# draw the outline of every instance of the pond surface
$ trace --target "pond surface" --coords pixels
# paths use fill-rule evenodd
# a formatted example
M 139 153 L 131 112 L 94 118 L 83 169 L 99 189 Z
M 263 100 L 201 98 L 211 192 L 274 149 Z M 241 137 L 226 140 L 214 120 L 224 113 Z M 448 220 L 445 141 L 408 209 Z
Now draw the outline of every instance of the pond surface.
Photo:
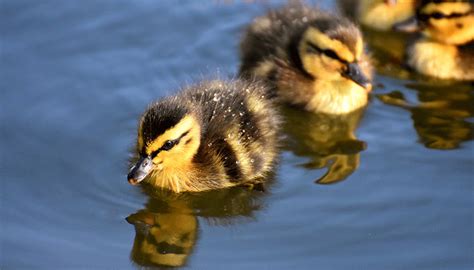
M 130 186 L 126 180 L 128 153 L 135 140 L 137 119 L 150 101 L 171 93 L 182 85 L 203 78 L 233 76 L 238 66 L 238 42 L 242 27 L 275 3 L 259 3 L 175 1 L 36 1 L 10 0 L 1 2 L 0 25 L 1 36 L 0 97 L 1 140 L 0 269 L 135 269 L 142 265 L 181 265 L 194 269 L 474 269 L 474 263 L 474 143 L 474 91 L 472 85 L 435 80 L 413 75 L 399 67 L 405 36 L 366 32 L 379 67 L 369 108 L 342 118 L 305 113 L 284 107 L 287 138 L 279 166 L 265 193 L 240 188 L 196 195 L 174 195 Z M 321 5 L 333 9 L 332 0 Z

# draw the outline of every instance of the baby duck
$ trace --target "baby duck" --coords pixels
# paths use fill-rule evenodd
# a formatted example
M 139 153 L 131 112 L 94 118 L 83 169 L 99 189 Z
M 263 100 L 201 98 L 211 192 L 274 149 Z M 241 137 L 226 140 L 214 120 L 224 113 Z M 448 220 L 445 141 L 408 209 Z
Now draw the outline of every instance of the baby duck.
M 426 75 L 444 79 L 467 80 L 474 80 L 474 5 L 472 1 L 423 0 L 418 7 L 416 17 L 396 25 L 394 29 L 403 31 L 420 30 L 423 36 L 418 39 L 407 48 L 407 64 L 418 72 Z
M 298 106 L 308 111 L 332 114 L 343 114 L 353 111 L 366 105 L 368 100 L 368 93 L 371 89 L 371 65 L 364 51 L 364 44 L 361 33 L 357 27 L 347 19 L 326 13 L 298 2 L 289 4 L 283 8 L 269 11 L 266 15 L 256 18 L 246 31 L 241 42 L 241 64 L 239 73 L 242 77 L 262 79 L 269 83 L 273 90 L 273 94 L 281 101 Z
M 357 20 L 363 25 L 370 28 L 383 31 L 391 30 L 394 24 L 405 20 L 413 16 L 415 12 L 416 0 L 359 0 L 357 3 L 357 10 L 356 12 Z
M 268 99 L 266 86 L 255 82 L 245 82 L 240 80 L 226 81 L 215 80 L 198 84 L 184 89 L 176 95 L 162 99 L 150 105 L 139 121 L 135 163 L 129 171 L 128 180 L 133 185 L 145 181 L 155 187 L 171 190 L 175 192 L 196 192 L 240 185 L 250 185 L 260 183 L 273 166 L 277 155 L 277 143 L 280 118 L 273 101 Z

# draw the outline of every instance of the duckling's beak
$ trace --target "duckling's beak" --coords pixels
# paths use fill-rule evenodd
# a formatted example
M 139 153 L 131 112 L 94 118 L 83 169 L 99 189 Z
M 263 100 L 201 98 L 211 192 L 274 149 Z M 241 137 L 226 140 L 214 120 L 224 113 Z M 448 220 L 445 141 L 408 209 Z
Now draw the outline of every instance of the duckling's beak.
M 147 156 L 148 157 L 141 157 L 135 165 L 131 168 L 127 177 L 130 184 L 135 185 L 141 182 L 151 171 L 153 167 L 153 163 L 151 157 Z
M 396 5 L 397 4 L 397 0 L 385 0 L 385 4 L 390 5 L 388 6 Z
M 393 29 L 394 31 L 411 33 L 414 32 L 419 31 L 420 29 L 420 25 L 418 21 L 415 16 L 413 16 L 403 21 L 396 23 L 393 25 Z
M 371 85 L 371 83 L 369 79 L 364 75 L 360 67 L 357 63 L 349 63 L 346 70 L 343 74 L 343 76 L 350 79 L 361 86 L 365 89 L 369 89 Z

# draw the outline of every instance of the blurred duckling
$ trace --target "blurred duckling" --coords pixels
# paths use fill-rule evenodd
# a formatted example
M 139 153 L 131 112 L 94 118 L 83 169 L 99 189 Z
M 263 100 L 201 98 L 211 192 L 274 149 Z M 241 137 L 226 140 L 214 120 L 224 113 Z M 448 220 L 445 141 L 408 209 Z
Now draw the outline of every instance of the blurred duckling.
M 423 0 L 417 8 L 416 16 L 394 26 L 396 30 L 407 31 L 412 31 L 417 30 L 421 31 L 423 36 L 408 47 L 407 54 L 407 64 L 418 72 L 426 75 L 444 79 L 467 80 L 474 81 L 474 5 L 472 1 Z
M 416 2 L 415 0 L 359 0 L 357 3 L 357 12 L 356 16 L 358 21 L 363 25 L 370 28 L 383 31 L 391 30 L 394 24 L 401 22 L 413 16 L 415 12 Z
M 175 96 L 165 98 L 150 105 L 139 121 L 138 136 L 136 148 L 136 162 L 129 171 L 128 180 L 132 185 L 145 181 L 152 186 L 171 190 L 175 192 L 196 192 L 240 185 L 251 185 L 262 182 L 273 166 L 277 155 L 277 140 L 280 123 L 280 117 L 272 101 L 267 98 L 267 89 L 259 83 L 245 82 L 240 80 L 228 81 L 216 80 L 195 85 L 183 90 Z
M 246 78 L 254 78 L 263 79 L 270 84 L 279 101 L 294 105 L 312 112 L 321 112 L 331 114 L 344 114 L 365 106 L 368 101 L 368 93 L 371 89 L 372 68 L 367 55 L 364 51 L 364 44 L 361 33 L 357 27 L 347 19 L 330 14 L 298 2 L 293 2 L 282 8 L 269 11 L 266 15 L 256 18 L 246 31 L 241 42 L 241 58 L 240 75 Z

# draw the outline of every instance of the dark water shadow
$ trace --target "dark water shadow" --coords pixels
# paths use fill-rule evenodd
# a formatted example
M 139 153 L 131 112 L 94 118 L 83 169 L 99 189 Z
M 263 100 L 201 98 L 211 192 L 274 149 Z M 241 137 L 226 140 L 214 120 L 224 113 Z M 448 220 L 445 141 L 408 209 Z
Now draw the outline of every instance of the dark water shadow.
M 291 151 L 297 156 L 308 157 L 310 160 L 300 165 L 308 169 L 321 169 L 326 168 L 327 172 L 321 177 L 314 181 L 319 184 L 331 184 L 339 182 L 348 178 L 359 167 L 360 157 L 360 152 L 366 149 L 366 143 L 356 138 L 355 131 L 364 112 L 363 109 L 344 115 L 331 115 L 319 113 L 310 113 L 288 107 L 283 108 L 285 118 L 285 123 L 284 130 L 287 135 L 285 145 L 285 149 Z
M 213 226 L 233 226 L 247 222 L 256 221 L 256 212 L 264 208 L 264 199 L 270 193 L 268 189 L 264 192 L 241 187 L 198 193 L 186 193 L 178 194 L 163 190 L 154 189 L 150 187 L 143 187 L 143 191 L 149 198 L 144 208 L 128 216 L 126 220 L 135 227 L 135 237 L 130 256 L 131 260 L 139 267 L 162 268 L 186 266 L 201 236 L 199 228 L 200 221 L 204 221 Z

